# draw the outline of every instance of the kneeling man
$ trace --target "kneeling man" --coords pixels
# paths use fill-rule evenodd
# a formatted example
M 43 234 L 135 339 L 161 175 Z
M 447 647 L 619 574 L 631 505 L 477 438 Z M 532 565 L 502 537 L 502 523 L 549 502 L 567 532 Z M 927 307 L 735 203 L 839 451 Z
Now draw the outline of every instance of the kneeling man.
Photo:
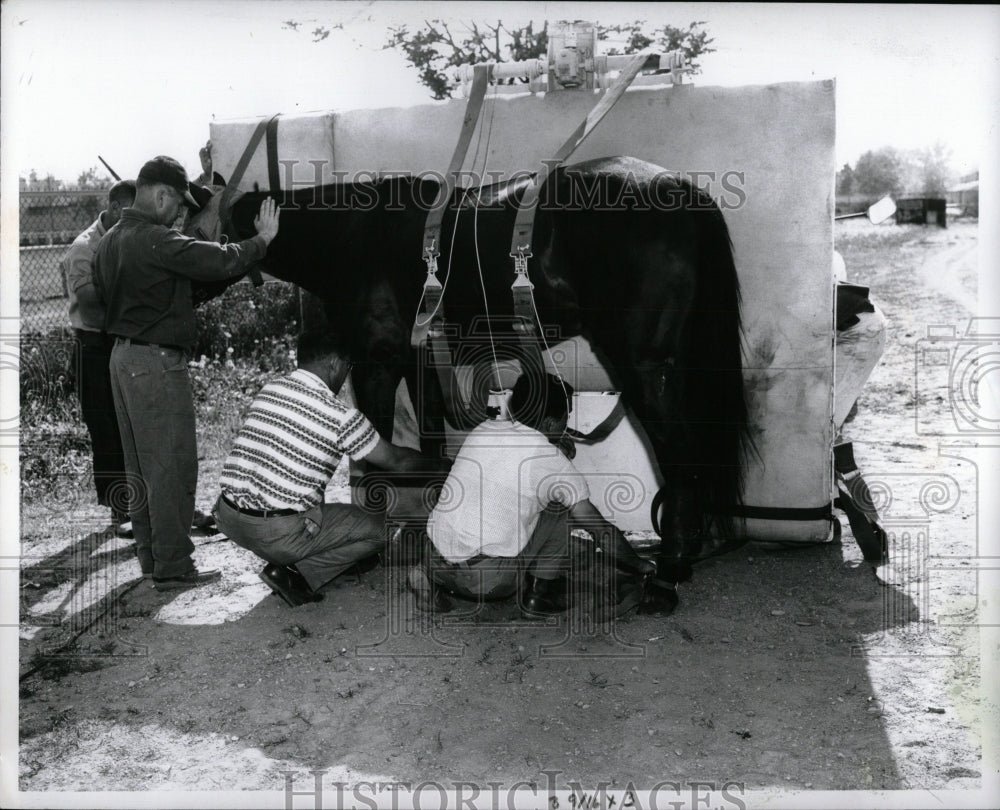
M 429 470 L 441 465 L 411 449 L 398 447 L 382 439 L 366 417 L 337 396 L 353 365 L 341 339 L 325 332 L 306 332 L 298 340 L 298 370 L 263 387 L 252 404 L 221 474 L 221 494 L 214 513 L 220 530 L 231 539 L 269 562 L 259 576 L 292 607 L 322 598 L 315 591 L 360 560 L 381 551 L 385 545 L 384 514 L 343 503 L 323 503 L 324 492 L 343 455 L 394 470 Z
M 521 612 L 527 617 L 539 617 L 563 611 L 559 585 L 569 566 L 569 534 L 574 528 L 584 529 L 593 536 L 599 548 L 614 557 L 614 563 L 644 575 L 655 571 L 655 564 L 638 557 L 619 529 L 605 519 L 590 501 L 587 481 L 555 444 L 565 434 L 571 403 L 572 388 L 549 373 L 539 380 L 522 374 L 515 383 L 508 406 L 513 421 L 486 421 L 472 430 L 455 459 L 441 499 L 429 517 L 427 531 L 431 544 L 426 564 L 410 569 L 409 584 L 416 597 L 416 607 L 422 611 L 445 611 L 451 607 L 440 589 L 478 600 L 502 599 L 518 592 Z

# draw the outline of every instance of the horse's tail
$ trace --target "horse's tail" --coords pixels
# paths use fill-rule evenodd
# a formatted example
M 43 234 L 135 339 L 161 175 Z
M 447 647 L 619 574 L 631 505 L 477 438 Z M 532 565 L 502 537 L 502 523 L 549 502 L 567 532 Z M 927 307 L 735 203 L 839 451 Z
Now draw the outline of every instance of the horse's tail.
M 684 407 L 686 420 L 693 435 L 695 487 L 701 502 L 704 530 L 732 538 L 735 530 L 734 509 L 742 503 L 746 455 L 752 448 L 742 370 L 741 294 L 729 231 L 721 210 L 707 194 L 693 188 L 694 209 L 689 214 L 694 218 L 697 235 L 696 287 L 683 350 L 686 373 Z

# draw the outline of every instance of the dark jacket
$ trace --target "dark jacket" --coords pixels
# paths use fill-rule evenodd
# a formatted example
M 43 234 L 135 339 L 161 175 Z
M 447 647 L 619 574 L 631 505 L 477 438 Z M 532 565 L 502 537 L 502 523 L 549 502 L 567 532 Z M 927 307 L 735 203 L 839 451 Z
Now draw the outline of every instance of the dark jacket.
M 258 235 L 241 242 L 223 245 L 214 242 L 200 241 L 156 223 L 148 216 L 133 208 L 126 208 L 118 223 L 104 236 L 97 249 L 94 278 L 98 292 L 106 307 L 105 329 L 109 334 L 191 350 L 195 340 L 195 323 L 191 281 L 218 281 L 243 274 L 266 254 L 266 241 Z

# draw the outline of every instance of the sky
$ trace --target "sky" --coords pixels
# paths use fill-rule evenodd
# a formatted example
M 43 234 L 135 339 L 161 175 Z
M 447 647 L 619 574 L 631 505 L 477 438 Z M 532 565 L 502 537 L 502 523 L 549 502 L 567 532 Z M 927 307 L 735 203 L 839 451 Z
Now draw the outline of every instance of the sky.
M 200 173 L 197 150 L 207 140 L 209 121 L 302 111 L 407 105 L 426 102 L 430 97 L 399 53 L 382 49 L 388 25 L 447 15 L 453 22 L 502 19 L 505 23 L 584 18 L 605 23 L 642 19 L 679 25 L 703 19 L 717 52 L 704 56 L 698 85 L 736 85 L 837 78 L 837 164 L 854 163 L 862 152 L 888 145 L 907 150 L 942 142 L 952 150 L 954 169 L 962 175 L 979 168 L 988 134 L 1000 119 L 1000 13 L 999 7 L 834 5 L 522 3 L 267 2 L 263 0 L 87 0 L 7 0 L 3 3 L 1 97 L 5 101 L 3 126 L 15 170 L 74 180 L 102 155 L 123 175 L 134 175 L 147 157 L 165 152 L 179 158 L 193 176 Z M 344 25 L 316 43 L 310 31 L 338 23 Z M 297 30 L 282 24 L 289 19 L 302 23 Z

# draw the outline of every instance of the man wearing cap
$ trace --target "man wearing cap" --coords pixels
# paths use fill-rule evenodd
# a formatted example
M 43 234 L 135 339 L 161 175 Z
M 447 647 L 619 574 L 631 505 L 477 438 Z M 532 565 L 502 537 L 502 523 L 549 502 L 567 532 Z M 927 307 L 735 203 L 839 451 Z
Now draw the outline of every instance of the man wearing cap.
M 196 209 L 184 168 L 172 158 L 160 156 L 145 163 L 137 177 L 135 202 L 100 242 L 96 259 L 95 282 L 106 308 L 105 330 L 116 338 L 110 361 L 112 387 L 132 494 L 130 510 L 140 566 L 158 591 L 184 588 L 219 579 L 220 571 L 197 571 L 192 558 L 193 546 L 188 533 L 192 520 L 197 479 L 197 459 L 194 407 L 187 365 L 196 334 L 191 281 L 216 281 L 239 276 L 264 257 L 268 245 L 277 234 L 279 214 L 274 199 L 263 200 L 255 225 L 257 235 L 242 242 L 224 245 L 193 239 L 170 228 L 185 204 Z
M 69 297 L 69 318 L 77 339 L 79 370 L 77 383 L 82 415 L 91 437 L 94 479 L 98 503 L 111 509 L 113 523 L 118 527 L 128 520 L 128 500 L 122 447 L 109 374 L 109 364 L 113 341 L 104 330 L 105 312 L 94 285 L 93 266 L 98 244 L 107 231 L 117 223 L 124 208 L 133 204 L 136 192 L 135 181 L 123 180 L 114 184 L 108 191 L 108 204 L 91 226 L 77 236 L 61 262 Z

